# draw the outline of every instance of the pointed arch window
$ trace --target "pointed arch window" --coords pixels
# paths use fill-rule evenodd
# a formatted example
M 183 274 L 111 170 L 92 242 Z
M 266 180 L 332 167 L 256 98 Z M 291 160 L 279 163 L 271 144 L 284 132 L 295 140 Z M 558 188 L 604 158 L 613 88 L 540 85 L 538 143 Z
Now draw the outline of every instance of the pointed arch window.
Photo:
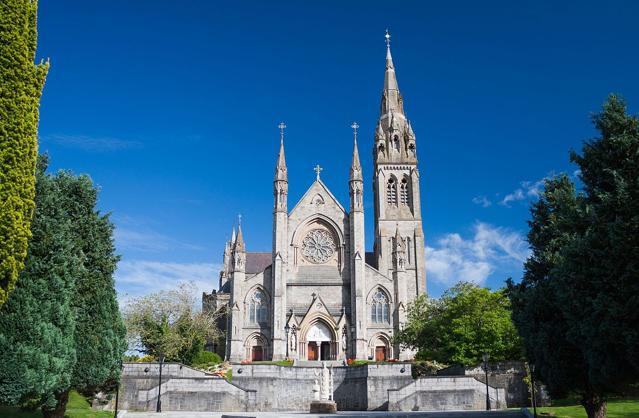
M 404 177 L 401 182 L 400 185 L 400 203 L 407 206 L 410 204 L 409 197 L 409 189 L 408 180 Z
M 253 294 L 250 299 L 249 306 L 249 322 L 255 324 L 259 323 L 263 323 L 267 321 L 267 310 L 266 299 L 265 295 L 262 291 L 258 289 Z
M 388 180 L 387 185 L 387 203 L 390 205 L 397 205 L 397 185 L 395 180 L 396 179 L 392 177 Z
M 378 289 L 373 296 L 372 300 L 371 309 L 371 319 L 373 323 L 390 323 L 390 314 L 389 316 L 390 305 L 389 300 L 385 292 L 380 289 Z

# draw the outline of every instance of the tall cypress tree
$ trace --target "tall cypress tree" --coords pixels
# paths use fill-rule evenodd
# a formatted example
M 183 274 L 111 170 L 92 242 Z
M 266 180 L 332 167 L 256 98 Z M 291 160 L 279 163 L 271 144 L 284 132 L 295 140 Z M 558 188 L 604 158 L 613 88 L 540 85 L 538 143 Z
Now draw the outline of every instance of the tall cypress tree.
M 0 309 L 0 404 L 21 404 L 25 399 L 52 409 L 58 402 L 54 395 L 63 392 L 69 387 L 75 362 L 75 346 L 74 342 L 75 316 L 72 304 L 75 281 L 81 269 L 81 258 L 72 235 L 72 223 L 65 210 L 65 198 L 54 178 L 45 174 L 46 163 L 43 159 L 38 169 L 36 188 L 36 206 L 26 263 L 16 287 L 5 304 Z
M 120 362 L 126 347 L 124 325 L 119 312 L 113 277 L 118 259 L 116 255 L 113 240 L 114 226 L 107 215 L 102 215 L 96 210 L 97 198 L 97 190 L 88 176 L 75 176 L 65 172 L 59 172 L 56 179 L 64 196 L 67 215 L 72 222 L 73 237 L 76 245 L 81 251 L 83 256 L 83 269 L 76 279 L 72 303 L 75 313 L 76 328 L 74 341 L 77 360 L 73 368 L 71 383 L 69 387 L 88 394 L 103 389 L 108 389 L 120 380 Z M 63 417 L 69 391 L 57 397 L 59 401 L 55 408 L 43 410 L 46 417 Z
M 14 287 L 20 271 L 24 266 L 31 223 L 34 211 L 36 162 L 37 158 L 37 132 L 40 98 L 48 68 L 48 63 L 34 64 L 37 40 L 37 30 L 36 21 L 38 5 L 37 0 L 3 0 L 0 4 L 0 306 L 5 302 L 9 293 Z

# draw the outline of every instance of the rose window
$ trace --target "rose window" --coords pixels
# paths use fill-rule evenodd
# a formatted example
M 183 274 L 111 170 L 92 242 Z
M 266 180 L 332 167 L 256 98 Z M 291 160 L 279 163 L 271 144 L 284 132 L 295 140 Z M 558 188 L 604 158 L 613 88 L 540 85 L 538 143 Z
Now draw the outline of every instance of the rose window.
M 304 238 L 302 242 L 302 254 L 304 258 L 313 263 L 318 264 L 326 263 L 331 258 L 335 252 L 335 244 L 332 236 L 328 231 L 321 229 L 313 229 Z

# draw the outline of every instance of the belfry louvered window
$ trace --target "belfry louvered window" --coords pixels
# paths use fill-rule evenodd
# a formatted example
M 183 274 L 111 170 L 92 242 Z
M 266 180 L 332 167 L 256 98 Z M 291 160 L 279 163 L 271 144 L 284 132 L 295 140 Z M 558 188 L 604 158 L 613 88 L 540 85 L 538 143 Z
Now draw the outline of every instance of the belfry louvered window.
M 397 205 L 397 187 L 396 182 L 394 178 L 390 178 L 388 181 L 387 186 L 387 203 L 390 205 Z
M 403 178 L 400 185 L 400 203 L 403 205 L 409 205 L 409 197 L 408 186 L 408 182 L 406 178 Z
M 379 288 L 373 296 L 371 306 L 371 319 L 373 323 L 389 323 L 389 311 L 390 307 L 389 300 L 386 294 Z

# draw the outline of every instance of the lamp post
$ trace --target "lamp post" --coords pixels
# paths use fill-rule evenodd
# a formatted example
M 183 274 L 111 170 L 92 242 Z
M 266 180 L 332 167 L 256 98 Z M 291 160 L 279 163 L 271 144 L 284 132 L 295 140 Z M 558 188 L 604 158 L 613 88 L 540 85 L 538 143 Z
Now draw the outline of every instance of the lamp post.
M 161 393 L 162 373 L 162 368 L 164 359 L 164 355 L 160 352 L 159 359 L 159 377 L 158 392 L 157 403 L 156 412 L 159 413 L 161 412 Z
M 288 324 L 289 323 L 287 323 L 284 328 L 286 337 L 285 344 L 286 342 L 286 359 L 288 359 L 289 355 L 289 334 L 290 328 Z
M 529 367 L 530 367 L 530 371 L 532 394 L 532 402 L 534 418 L 537 418 L 536 400 L 535 389 L 534 373 L 535 369 L 535 364 L 531 363 Z
M 117 382 L 116 390 L 116 394 L 114 412 L 114 418 L 117 418 L 118 414 L 119 393 L 119 391 L 120 381 Z M 120 369 L 121 373 L 123 369 L 123 363 L 121 359 L 120 361 Z
M 491 409 L 490 404 L 489 390 L 488 381 L 488 367 L 487 363 L 489 359 L 489 354 L 485 352 L 482 356 L 482 358 L 484 366 L 485 373 L 486 395 L 486 410 L 488 411 Z

